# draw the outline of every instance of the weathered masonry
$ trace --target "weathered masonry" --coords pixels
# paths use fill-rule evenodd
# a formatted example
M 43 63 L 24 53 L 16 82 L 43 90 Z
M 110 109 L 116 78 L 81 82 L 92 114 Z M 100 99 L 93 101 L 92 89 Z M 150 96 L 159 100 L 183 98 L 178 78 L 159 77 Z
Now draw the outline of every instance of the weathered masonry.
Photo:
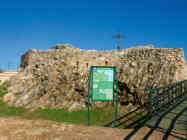
M 83 50 L 75 48 L 70 45 L 56 45 L 53 49 L 45 50 L 30 50 L 23 55 L 20 71 L 17 75 L 10 80 L 8 89 L 9 93 L 4 97 L 4 101 L 13 106 L 20 106 L 28 108 L 62 108 L 72 110 L 80 109 L 85 107 L 85 98 L 87 95 L 87 88 L 88 72 L 89 66 L 102 66 L 108 65 L 117 67 L 119 82 L 123 84 L 125 82 L 132 92 L 148 88 L 154 88 L 162 86 L 185 79 L 184 71 L 186 63 L 184 57 L 183 49 L 178 48 L 174 49 L 159 48 L 155 48 L 152 46 L 143 46 L 131 48 L 124 50 L 97 51 L 95 50 Z M 95 106 L 102 107 L 107 104 L 101 104 L 99 103 Z

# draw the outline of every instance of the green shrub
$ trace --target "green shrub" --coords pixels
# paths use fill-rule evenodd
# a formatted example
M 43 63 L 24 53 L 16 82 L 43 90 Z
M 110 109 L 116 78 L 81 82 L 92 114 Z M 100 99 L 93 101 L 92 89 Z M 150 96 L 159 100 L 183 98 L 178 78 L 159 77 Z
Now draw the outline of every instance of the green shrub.
M 0 97 L 2 97 L 7 93 L 7 89 L 5 88 L 0 88 Z

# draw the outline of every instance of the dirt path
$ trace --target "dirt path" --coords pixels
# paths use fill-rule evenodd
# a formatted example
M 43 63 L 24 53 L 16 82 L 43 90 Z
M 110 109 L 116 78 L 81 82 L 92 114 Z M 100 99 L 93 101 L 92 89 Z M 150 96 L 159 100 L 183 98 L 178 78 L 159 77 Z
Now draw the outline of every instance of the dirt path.
M 58 123 L 50 121 L 40 120 L 25 120 L 18 118 L 8 117 L 10 118 L 0 118 L 0 140 L 122 140 L 130 134 L 134 130 L 130 129 L 127 130 L 114 128 L 98 127 L 93 126 L 87 127 L 89 126 L 75 125 Z M 143 128 L 140 130 L 131 137 L 130 138 L 129 136 L 130 140 L 140 140 L 151 130 L 147 128 Z M 163 135 L 161 132 L 154 131 L 150 137 L 149 136 L 149 140 L 158 140 L 162 139 Z M 170 136 L 168 140 L 175 140 L 176 138 Z

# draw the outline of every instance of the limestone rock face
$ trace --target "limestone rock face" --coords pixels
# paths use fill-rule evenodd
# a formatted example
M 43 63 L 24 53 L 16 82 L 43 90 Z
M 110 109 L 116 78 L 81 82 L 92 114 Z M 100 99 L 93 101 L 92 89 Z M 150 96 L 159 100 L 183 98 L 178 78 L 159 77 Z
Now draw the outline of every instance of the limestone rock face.
M 183 49 L 165 49 L 155 48 L 151 46 L 137 47 L 124 50 L 103 51 L 89 50 L 82 50 L 69 45 L 58 45 L 49 50 L 30 50 L 23 55 L 19 73 L 11 79 L 9 81 L 8 94 L 4 97 L 4 101 L 13 106 L 19 106 L 32 109 L 43 108 L 67 109 L 72 110 L 81 109 L 85 107 L 85 100 L 87 96 L 87 87 L 89 66 L 102 66 L 104 65 L 117 66 L 118 72 L 118 78 L 120 83 L 126 82 L 130 90 L 133 90 L 134 88 L 143 89 L 157 87 L 171 83 L 179 80 L 183 80 L 185 77 L 179 76 L 184 69 L 185 63 Z M 96 106 L 102 107 L 102 104 L 96 104 Z

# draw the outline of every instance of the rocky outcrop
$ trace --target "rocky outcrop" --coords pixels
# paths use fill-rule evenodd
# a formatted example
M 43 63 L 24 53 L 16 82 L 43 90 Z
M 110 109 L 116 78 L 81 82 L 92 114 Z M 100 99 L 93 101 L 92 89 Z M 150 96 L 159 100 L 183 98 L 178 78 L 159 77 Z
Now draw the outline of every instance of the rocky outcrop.
M 171 83 L 179 80 L 183 80 L 185 78 L 179 76 L 183 70 L 185 63 L 183 49 L 175 49 L 155 48 L 152 46 L 140 46 L 123 50 L 104 51 L 88 50 L 82 50 L 69 45 L 58 45 L 49 50 L 30 50 L 22 56 L 22 61 L 19 73 L 9 81 L 8 94 L 4 97 L 4 101 L 11 105 L 34 109 L 39 108 L 61 108 L 71 110 L 85 108 L 85 100 L 87 96 L 87 87 L 89 66 L 96 65 L 98 66 L 105 65 L 117 66 L 119 83 L 123 85 L 125 81 L 132 93 L 134 89 L 143 89 L 157 87 Z M 102 106 L 102 104 L 97 104 L 97 106 Z

